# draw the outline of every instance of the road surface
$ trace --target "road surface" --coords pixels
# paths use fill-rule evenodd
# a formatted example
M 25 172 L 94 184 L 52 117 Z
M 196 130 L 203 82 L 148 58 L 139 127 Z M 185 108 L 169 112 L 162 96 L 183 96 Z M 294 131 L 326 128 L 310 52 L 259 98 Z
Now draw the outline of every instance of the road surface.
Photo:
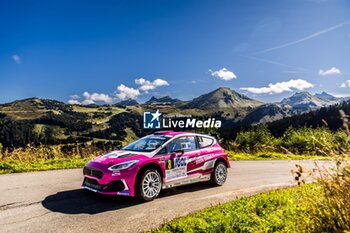
M 221 187 L 212 187 L 206 183 L 196 184 L 163 191 L 156 200 L 146 203 L 141 203 L 129 197 L 106 197 L 81 189 L 82 177 L 82 169 L 48 171 L 0 175 L 0 232 L 66 232 L 141 232 L 153 229 L 174 218 L 188 214 L 216 204 L 223 203 L 243 196 L 247 196 L 274 189 L 295 185 L 291 172 L 297 162 L 311 169 L 314 165 L 314 161 L 233 161 L 226 183 Z

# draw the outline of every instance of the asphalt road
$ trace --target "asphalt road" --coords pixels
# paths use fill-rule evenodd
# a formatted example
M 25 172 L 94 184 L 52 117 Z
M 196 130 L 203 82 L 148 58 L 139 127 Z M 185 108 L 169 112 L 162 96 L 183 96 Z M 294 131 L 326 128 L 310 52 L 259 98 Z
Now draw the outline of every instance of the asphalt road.
M 48 171 L 16 174 L 0 175 L 0 232 L 97 232 L 140 232 L 153 229 L 174 218 L 198 211 L 204 208 L 238 198 L 274 189 L 295 185 L 291 172 L 297 162 L 308 168 L 314 167 L 314 161 L 236 161 L 231 163 L 232 167 L 229 171 L 228 179 L 223 187 L 212 187 L 206 183 L 196 184 L 163 191 L 155 201 L 147 203 L 140 203 L 132 198 L 126 197 L 106 197 L 88 191 L 81 188 L 82 178 L 82 169 Z

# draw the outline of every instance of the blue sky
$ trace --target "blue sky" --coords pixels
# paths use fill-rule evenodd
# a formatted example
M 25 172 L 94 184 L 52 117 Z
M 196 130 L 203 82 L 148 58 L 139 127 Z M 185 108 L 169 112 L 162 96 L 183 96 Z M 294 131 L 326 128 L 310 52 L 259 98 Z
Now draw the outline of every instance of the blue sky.
M 229 87 L 253 98 L 268 102 L 277 101 L 297 91 L 306 90 L 312 93 L 324 91 L 340 96 L 350 95 L 350 1 L 335 0 L 217 1 L 180 1 L 33 1 L 8 1 L 0 1 L 0 103 L 31 97 L 37 97 L 84 103 L 111 103 L 130 97 L 142 102 L 153 96 L 169 95 L 175 98 L 187 100 L 222 86 Z

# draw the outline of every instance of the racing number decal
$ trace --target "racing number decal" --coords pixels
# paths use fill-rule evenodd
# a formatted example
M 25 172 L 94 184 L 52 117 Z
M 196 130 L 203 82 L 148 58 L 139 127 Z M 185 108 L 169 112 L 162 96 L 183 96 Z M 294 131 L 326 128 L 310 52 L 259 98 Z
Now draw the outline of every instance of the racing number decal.
M 169 181 L 178 179 L 182 178 L 187 177 L 187 169 L 188 157 L 178 157 L 176 158 L 167 160 L 166 163 L 166 181 Z
M 174 163 L 175 163 L 174 165 L 175 169 L 176 167 L 180 167 L 187 166 L 188 158 L 189 157 L 177 157 L 179 158 L 175 158 Z
M 173 160 L 167 160 L 167 165 L 166 170 L 172 169 L 172 162 L 171 161 Z

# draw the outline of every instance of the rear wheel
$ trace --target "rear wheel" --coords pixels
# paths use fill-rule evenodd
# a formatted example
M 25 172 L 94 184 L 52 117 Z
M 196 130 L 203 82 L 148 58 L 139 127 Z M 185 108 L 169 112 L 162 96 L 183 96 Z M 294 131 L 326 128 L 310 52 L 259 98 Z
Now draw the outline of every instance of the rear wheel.
M 161 190 L 162 186 L 162 181 L 161 176 L 157 170 L 153 169 L 147 169 L 142 176 L 138 185 L 139 188 L 138 193 L 139 198 L 144 201 L 151 201 L 155 199 L 159 194 Z
M 214 185 L 219 186 L 223 185 L 225 183 L 227 176 L 227 167 L 225 163 L 223 162 L 217 162 L 214 167 L 214 170 L 211 175 L 211 181 Z

